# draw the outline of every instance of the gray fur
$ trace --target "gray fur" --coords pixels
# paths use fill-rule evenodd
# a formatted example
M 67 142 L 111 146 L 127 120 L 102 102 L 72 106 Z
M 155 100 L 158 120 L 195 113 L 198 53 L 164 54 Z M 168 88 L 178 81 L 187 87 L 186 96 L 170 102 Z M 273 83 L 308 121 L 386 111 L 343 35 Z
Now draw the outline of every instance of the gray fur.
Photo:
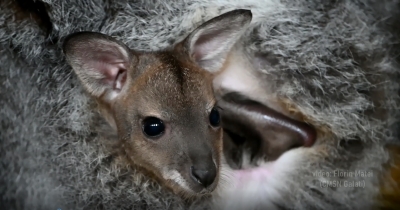
M 378 188 L 371 184 L 364 189 L 349 188 L 331 189 L 319 189 L 319 194 L 309 189 L 316 186 L 309 171 L 335 168 L 373 170 L 377 175 L 382 170 L 380 164 L 387 161 L 387 153 L 382 148 L 385 142 L 397 139 L 394 133 L 398 116 L 399 88 L 397 83 L 399 70 L 396 60 L 398 56 L 397 35 L 391 24 L 396 25 L 400 1 L 380 1 L 378 5 L 375 1 L 347 0 L 338 1 L 304 0 L 289 1 L 281 0 L 233 0 L 219 0 L 215 1 L 199 0 L 160 1 L 88 0 L 44 1 L 53 27 L 49 34 L 30 19 L 19 21 L 15 19 L 9 5 L 11 0 L 0 2 L 0 117 L 1 123 L 0 142 L 0 180 L 0 209 L 183 209 L 190 205 L 198 207 L 198 203 L 185 202 L 162 188 L 133 169 L 121 168 L 115 164 L 106 144 L 113 140 L 96 112 L 91 111 L 92 104 L 68 66 L 61 51 L 61 42 L 66 35 L 78 31 L 97 31 L 114 36 L 136 50 L 159 50 L 170 46 L 180 41 L 199 24 L 213 17 L 236 8 L 253 10 L 253 30 L 249 30 L 244 41 L 249 44 L 248 50 L 274 59 L 270 68 L 261 70 L 275 79 L 273 85 L 277 93 L 294 101 L 305 115 L 311 118 L 314 124 L 327 126 L 333 135 L 325 139 L 329 159 L 314 159 L 302 168 L 288 185 L 292 191 L 281 190 L 283 201 L 276 201 L 282 206 L 299 209 L 355 209 L 361 206 L 368 208 Z M 349 139 L 357 137 L 366 143 L 367 149 L 355 157 L 347 154 L 337 148 L 339 139 Z M 382 89 L 380 105 L 389 114 L 379 120 L 374 116 L 371 90 Z M 370 80 L 375 77 L 380 77 L 379 85 Z M 376 183 L 378 176 L 373 176 L 369 183 Z

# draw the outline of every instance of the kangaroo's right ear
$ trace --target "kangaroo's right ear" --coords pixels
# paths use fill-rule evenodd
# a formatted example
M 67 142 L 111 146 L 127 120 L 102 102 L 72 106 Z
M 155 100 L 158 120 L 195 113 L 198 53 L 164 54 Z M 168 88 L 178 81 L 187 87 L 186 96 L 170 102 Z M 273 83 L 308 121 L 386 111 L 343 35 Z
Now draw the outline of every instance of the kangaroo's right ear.
M 92 95 L 103 100 L 109 101 L 115 98 L 124 86 L 126 82 L 127 72 L 131 64 L 132 56 L 128 47 L 109 36 L 100 33 L 90 32 L 79 32 L 67 36 L 63 45 L 63 50 L 66 57 L 67 61 L 71 66 L 87 91 Z
M 252 14 L 250 10 L 238 9 L 223 14 L 212 19 L 202 24 L 189 35 L 184 41 L 186 50 L 191 60 L 198 64 L 202 68 L 210 72 L 215 72 L 222 67 L 228 55 L 232 48 L 239 39 L 252 19 Z

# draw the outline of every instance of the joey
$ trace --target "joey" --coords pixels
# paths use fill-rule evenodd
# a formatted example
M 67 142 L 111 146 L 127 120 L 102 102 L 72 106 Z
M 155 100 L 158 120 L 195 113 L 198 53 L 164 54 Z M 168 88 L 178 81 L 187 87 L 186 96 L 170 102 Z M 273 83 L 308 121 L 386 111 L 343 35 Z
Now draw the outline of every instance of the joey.
M 211 72 L 217 71 L 223 64 L 230 50 L 241 34 L 246 25 L 250 22 L 252 16 L 249 10 L 236 10 L 212 19 L 204 23 L 187 36 L 183 41 L 171 49 L 158 52 L 142 52 L 131 49 L 116 39 L 101 33 L 91 32 L 79 32 L 69 35 L 65 40 L 63 47 L 66 58 L 86 91 L 96 100 L 101 113 L 111 126 L 117 131 L 119 147 L 124 152 L 125 156 L 134 166 L 138 166 L 153 174 L 155 178 L 175 192 L 188 196 L 211 193 L 216 187 L 219 179 L 221 164 L 222 142 L 222 132 L 219 112 L 213 92 Z

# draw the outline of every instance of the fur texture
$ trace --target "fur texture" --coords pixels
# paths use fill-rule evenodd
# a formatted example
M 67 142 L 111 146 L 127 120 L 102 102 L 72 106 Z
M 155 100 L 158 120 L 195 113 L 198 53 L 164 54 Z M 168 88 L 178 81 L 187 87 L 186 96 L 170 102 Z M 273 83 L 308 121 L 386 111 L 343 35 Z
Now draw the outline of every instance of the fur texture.
M 83 91 L 72 71 L 66 64 L 61 48 L 62 39 L 72 32 L 92 30 L 111 35 L 138 50 L 157 50 L 166 48 L 180 41 L 192 30 L 206 20 L 233 9 L 252 9 L 253 19 L 251 28 L 244 37 L 247 49 L 263 58 L 261 64 L 271 68 L 260 68 L 262 72 L 274 78 L 272 85 L 277 94 L 290 100 L 309 121 L 321 128 L 321 146 L 313 156 L 314 160 L 297 172 L 280 192 L 276 202 L 288 208 L 305 209 L 355 209 L 361 207 L 370 208 L 378 191 L 379 173 L 383 170 L 381 164 L 388 160 L 388 154 L 382 147 L 387 141 L 397 141 L 398 98 L 399 88 L 397 83 L 399 70 L 397 65 L 398 41 L 396 26 L 400 1 L 344 0 L 339 1 L 305 0 L 286 1 L 282 0 L 220 0 L 216 1 L 198 0 L 160 1 L 86 0 L 43 0 L 49 19 L 19 8 L 15 1 L 5 0 L 0 2 L 0 120 L 1 124 L 0 141 L 0 209 L 182 209 L 206 206 L 206 202 L 184 201 L 161 187 L 134 169 L 121 165 L 107 147 L 108 143 L 114 139 L 96 112 L 92 111 L 93 103 Z M 344 170 L 361 169 L 375 173 L 364 189 L 348 188 L 328 188 L 315 190 L 315 179 L 309 171 L 332 169 L 339 168 Z M 341 139 L 351 140 L 356 137 L 366 144 L 361 154 L 351 155 L 337 148 Z M 270 63 L 265 63 L 265 58 L 269 59 Z

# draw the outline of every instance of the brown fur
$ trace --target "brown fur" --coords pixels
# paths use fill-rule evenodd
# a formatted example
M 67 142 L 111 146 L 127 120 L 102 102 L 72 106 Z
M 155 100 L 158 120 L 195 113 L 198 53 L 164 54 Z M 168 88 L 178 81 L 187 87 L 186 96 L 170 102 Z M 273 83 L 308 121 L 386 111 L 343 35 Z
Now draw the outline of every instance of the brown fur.
M 111 146 L 124 160 L 122 164 L 126 164 L 145 170 L 144 173 L 166 186 L 176 193 L 186 197 L 206 194 L 214 190 L 219 181 L 220 157 L 222 146 L 222 129 L 218 126 L 211 126 L 209 120 L 210 112 L 215 109 L 216 101 L 213 94 L 211 74 L 198 66 L 181 49 L 159 52 L 137 52 L 129 49 L 121 43 L 108 36 L 97 33 L 86 32 L 73 35 L 65 41 L 65 52 L 69 61 L 86 89 L 94 98 L 97 102 L 99 111 L 108 122 L 117 134 L 118 138 Z M 146 136 L 143 130 L 144 120 L 149 117 L 155 117 L 161 120 L 166 128 L 160 136 L 152 137 Z M 215 177 L 209 186 L 203 186 L 195 180 L 192 167 L 199 167 L 203 170 L 214 170 L 209 167 L 215 167 L 216 172 Z
M 210 109 L 215 104 L 210 83 L 209 76 L 206 72 L 181 63 L 173 57 L 166 53 L 162 53 L 155 56 L 152 54 L 147 54 L 138 56 L 138 67 L 149 66 L 140 76 L 132 80 L 133 85 L 129 87 L 128 93 L 115 108 L 115 110 L 122 110 L 115 113 L 115 118 L 120 120 L 117 124 L 121 136 L 133 136 L 129 139 L 121 138 L 119 141 L 119 146 L 123 151 L 127 159 L 131 162 L 145 169 L 158 178 L 162 176 L 159 171 L 159 168 L 149 164 L 146 159 L 153 158 L 160 162 L 160 165 L 166 165 L 172 162 L 173 154 L 180 152 L 167 146 L 145 145 L 145 140 L 140 132 L 133 132 L 131 128 L 136 128 L 135 121 L 130 121 L 124 116 L 141 116 L 145 115 L 158 116 L 162 119 L 182 120 L 184 124 L 195 126 L 194 124 L 193 112 L 187 110 L 193 108 L 204 113 L 198 115 L 205 116 L 204 121 L 206 121 L 207 113 L 204 108 Z M 165 182 L 174 192 L 186 194 L 177 185 L 172 182 Z M 221 146 L 221 142 L 217 140 L 213 142 L 214 154 L 217 158 Z M 221 131 L 217 131 L 211 139 L 221 139 Z M 138 107 L 134 109 L 126 110 L 126 107 Z M 161 153 L 154 154 L 154 150 L 159 150 Z M 164 93 L 168 89 L 168 94 Z M 151 66 L 145 65 L 151 63 Z M 183 130 L 179 132 L 187 132 Z M 218 157 L 218 165 L 220 161 Z M 133 118 L 138 121 L 139 119 Z
M 218 184 L 221 165 L 222 143 L 222 131 L 213 88 L 211 72 L 218 68 L 224 61 L 228 52 L 240 36 L 242 27 L 249 23 L 252 16 L 249 10 L 237 10 L 217 17 L 203 24 L 196 29 L 174 48 L 155 52 L 141 52 L 130 49 L 123 43 L 109 36 L 100 33 L 90 32 L 80 32 L 72 34 L 65 39 L 63 47 L 67 60 L 74 70 L 87 92 L 91 94 L 98 103 L 100 112 L 118 135 L 118 140 L 111 147 L 116 148 L 117 154 L 121 155 L 127 164 L 140 169 L 145 169 L 149 175 L 181 196 L 188 198 L 198 195 L 210 194 Z M 150 123 L 146 128 L 146 122 L 159 124 L 158 128 L 163 130 L 151 131 Z

